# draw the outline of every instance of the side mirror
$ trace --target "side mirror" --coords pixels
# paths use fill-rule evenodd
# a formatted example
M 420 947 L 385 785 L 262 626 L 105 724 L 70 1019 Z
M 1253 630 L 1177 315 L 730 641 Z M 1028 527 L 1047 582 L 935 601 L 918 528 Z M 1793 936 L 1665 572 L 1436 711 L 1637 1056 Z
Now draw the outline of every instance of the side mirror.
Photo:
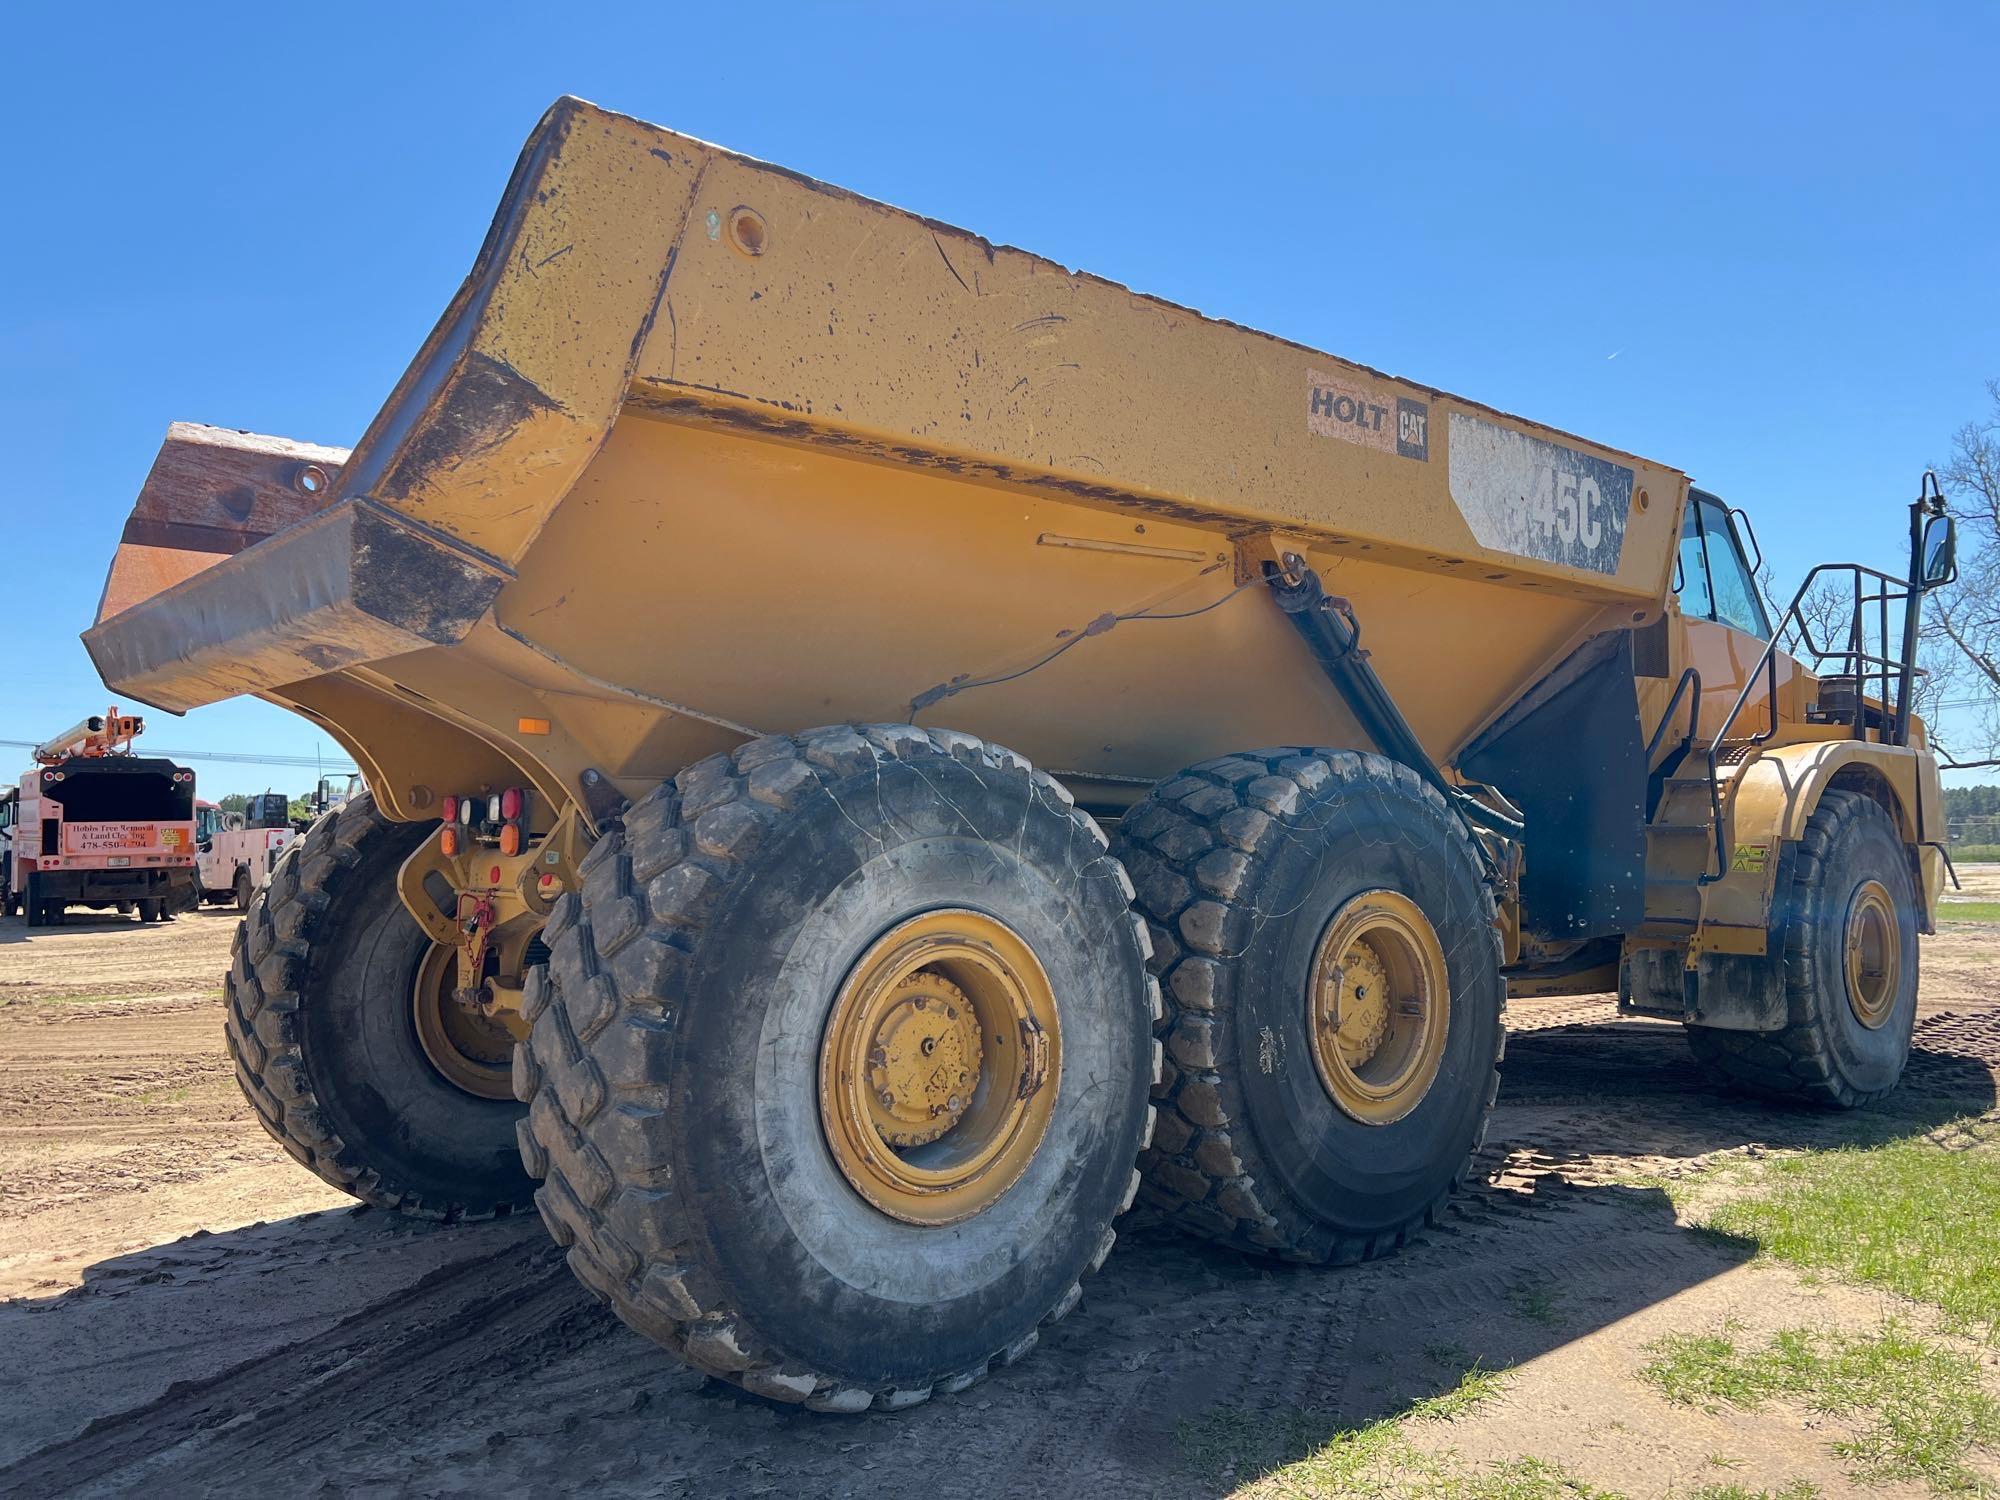
M 1926 523 L 1921 546 L 1921 582 L 1924 588 L 1936 588 L 1956 580 L 1955 544 L 1955 521 L 1950 515 L 1932 516 Z

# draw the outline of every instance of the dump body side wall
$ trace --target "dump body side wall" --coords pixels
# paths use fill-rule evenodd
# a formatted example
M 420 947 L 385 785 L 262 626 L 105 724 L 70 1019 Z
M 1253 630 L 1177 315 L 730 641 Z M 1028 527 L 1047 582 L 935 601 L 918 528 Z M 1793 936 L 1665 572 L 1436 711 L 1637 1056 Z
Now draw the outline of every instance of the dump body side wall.
M 620 410 L 764 439 L 1122 515 L 1133 524 L 1187 522 L 1218 542 L 1274 526 L 1444 582 L 1471 579 L 1503 614 L 1536 596 L 1564 598 L 1574 620 L 1603 607 L 1655 608 L 1666 586 L 1684 480 L 1677 473 L 1123 288 L 760 163 L 570 101 L 554 109 L 529 143 L 473 275 L 343 470 L 313 557 L 288 533 L 242 555 L 228 591 L 213 569 L 100 626 L 89 638 L 101 669 L 148 700 L 180 708 L 465 639 L 482 604 L 478 588 L 440 618 L 405 581 L 428 546 L 446 573 L 475 557 L 504 583 L 608 441 Z M 1545 633 L 1529 630 L 1498 667 L 1458 685 L 1498 702 L 1544 667 Z M 317 581 L 305 592 L 268 587 L 279 553 Z M 666 516 L 706 503 L 643 481 Z M 735 228 L 747 207 L 765 228 L 752 256 Z M 968 491 L 941 485 L 932 503 L 951 506 Z M 733 551 L 752 560 L 758 537 L 739 535 Z M 386 551 L 407 561 L 385 574 Z

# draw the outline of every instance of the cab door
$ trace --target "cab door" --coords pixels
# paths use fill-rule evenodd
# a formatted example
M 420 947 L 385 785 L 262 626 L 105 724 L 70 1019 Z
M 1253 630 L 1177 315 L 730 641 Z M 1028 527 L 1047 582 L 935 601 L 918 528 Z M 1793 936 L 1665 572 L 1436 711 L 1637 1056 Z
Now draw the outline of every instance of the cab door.
M 1709 493 L 1691 488 L 1684 516 L 1677 574 L 1686 663 L 1698 671 L 1702 686 L 1699 717 L 1699 740 L 1710 741 L 1721 728 L 1764 653 L 1772 627 L 1746 555 L 1743 534 L 1729 508 Z M 1771 722 L 1768 680 L 1757 683 L 1728 731 L 1733 740 L 1761 733 Z M 1782 651 L 1775 656 L 1781 706 L 1799 669 Z

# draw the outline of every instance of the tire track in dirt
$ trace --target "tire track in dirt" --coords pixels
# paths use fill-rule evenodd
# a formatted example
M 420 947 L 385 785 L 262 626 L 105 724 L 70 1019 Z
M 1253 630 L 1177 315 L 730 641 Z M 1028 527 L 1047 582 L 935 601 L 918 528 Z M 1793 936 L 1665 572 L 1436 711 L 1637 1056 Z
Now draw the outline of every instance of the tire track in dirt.
M 1391 1413 L 1452 1384 L 1468 1361 L 1494 1368 L 1598 1343 L 1629 1364 L 1620 1329 L 1664 1305 L 1727 1306 L 1750 1248 L 1680 1231 L 1664 1192 L 1635 1178 L 1720 1154 L 1831 1143 L 1854 1129 L 1912 1133 L 1992 1107 L 2000 1053 L 2000 1007 L 1925 1014 L 1906 1087 L 1884 1110 L 1850 1117 L 1774 1109 L 1705 1089 L 1674 1025 L 1619 1017 L 1607 1000 L 1517 1004 L 1500 1101 L 1475 1187 L 1422 1243 L 1384 1262 L 1339 1271 L 1274 1265 L 1190 1241 L 1139 1212 L 1122 1224 L 1120 1246 L 1072 1316 L 1047 1331 L 1033 1357 L 969 1390 L 906 1413 L 834 1419 L 766 1405 L 682 1369 L 588 1298 L 533 1220 L 437 1229 L 370 1212 L 325 1212 L 154 1245 L 99 1261 L 75 1292 L 0 1305 L 0 1403 L 17 1416 L 0 1440 L 0 1494 L 167 1494 L 243 1490 L 387 1494 L 596 1490 L 613 1495 L 852 1494 L 880 1497 L 1088 1492 L 1202 1494 L 1178 1451 L 1177 1429 L 1217 1408 L 1313 1410 L 1352 1423 Z M 1574 1398 L 1616 1404 L 1651 1399 L 1616 1385 Z

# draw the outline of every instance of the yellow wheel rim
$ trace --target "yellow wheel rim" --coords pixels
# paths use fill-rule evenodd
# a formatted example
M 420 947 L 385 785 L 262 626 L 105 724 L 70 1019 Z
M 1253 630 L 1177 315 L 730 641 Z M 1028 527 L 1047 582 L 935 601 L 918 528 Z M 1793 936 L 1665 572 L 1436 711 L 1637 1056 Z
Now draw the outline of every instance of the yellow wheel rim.
M 1844 943 L 1848 1001 L 1857 1020 L 1868 1029 L 1879 1029 L 1888 1021 L 1900 990 L 1901 934 L 1890 895 L 1883 884 L 1872 879 L 1862 883 L 1850 901 Z
M 415 1030 L 425 1056 L 447 1081 L 480 1098 L 500 1100 L 512 1099 L 511 1062 L 514 1037 L 500 1022 L 455 999 L 459 959 L 455 948 L 433 943 L 420 965 L 413 990 Z
M 1449 1021 L 1450 991 L 1445 958 L 1434 928 L 1417 904 L 1399 893 L 1377 889 L 1353 897 L 1331 917 L 1317 947 L 1310 978 L 1307 1022 L 1316 1066 L 1327 1094 L 1342 1111 L 1365 1125 L 1385 1125 L 1406 1117 L 1425 1098 L 1440 1071 Z
M 1059 1015 L 1050 981 L 1029 946 L 1006 924 L 982 913 L 952 908 L 905 921 L 876 941 L 852 968 L 836 996 L 822 1040 L 818 1096 L 827 1144 L 843 1175 L 861 1196 L 885 1214 L 913 1225 L 943 1225 L 962 1221 L 990 1207 L 1025 1171 L 1046 1134 L 1059 1089 L 1061 1050 Z

